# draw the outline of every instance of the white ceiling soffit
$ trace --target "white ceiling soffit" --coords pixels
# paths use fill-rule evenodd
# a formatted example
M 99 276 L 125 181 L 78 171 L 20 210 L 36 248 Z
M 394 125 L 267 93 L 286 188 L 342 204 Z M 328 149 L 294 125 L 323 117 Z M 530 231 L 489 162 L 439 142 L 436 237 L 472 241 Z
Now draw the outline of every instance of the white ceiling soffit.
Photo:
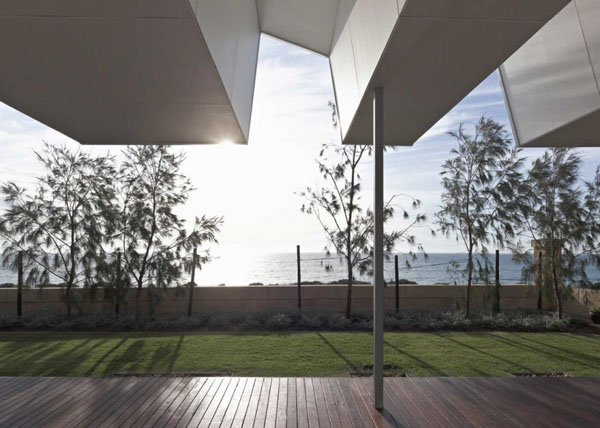
M 463 0 L 450 2 L 445 0 L 341 0 L 330 60 L 338 103 L 343 141 L 350 144 L 368 144 L 372 138 L 372 89 L 377 86 L 384 86 L 384 142 L 389 145 L 412 145 L 442 117 L 568 3 L 568 0 Z
M 261 31 L 265 33 L 321 54 L 328 56 L 330 53 L 337 13 L 340 0 L 256 0 L 259 16 Z
M 214 143 L 226 140 L 239 143 L 247 142 L 259 38 L 258 20 L 254 0 L 219 2 L 199 0 L 204 7 L 199 7 L 194 0 L 1 0 L 0 5 L 0 100 L 84 144 L 181 144 Z M 225 37 L 219 38 L 218 26 L 229 29 Z M 220 7 L 221 3 L 238 4 L 231 8 Z M 204 27 L 200 32 L 199 19 Z
M 571 147 L 600 146 L 600 2 L 596 0 L 575 0 L 558 14 L 530 40 L 504 63 L 500 70 L 506 102 L 509 109 L 514 135 L 522 146 L 552 147 L 564 146 Z
M 385 86 L 385 137 L 386 144 L 411 145 L 464 96 L 566 4 L 565 0 L 263 0 L 0 0 L 0 100 L 84 144 L 189 144 L 228 141 L 244 143 L 248 140 L 261 23 L 265 32 L 329 56 L 344 142 L 364 144 L 371 142 L 371 93 L 374 86 Z

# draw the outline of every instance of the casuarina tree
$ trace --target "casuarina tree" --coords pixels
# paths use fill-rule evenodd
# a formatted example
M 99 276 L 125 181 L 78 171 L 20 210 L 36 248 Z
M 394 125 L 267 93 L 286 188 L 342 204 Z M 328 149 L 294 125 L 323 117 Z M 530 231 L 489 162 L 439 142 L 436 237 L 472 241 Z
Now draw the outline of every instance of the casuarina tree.
M 598 240 L 599 232 L 598 219 L 600 212 L 600 171 L 597 171 L 594 180 L 587 182 L 580 181 L 580 172 L 582 165 L 582 158 L 570 148 L 556 148 L 547 151 L 538 159 L 534 161 L 524 181 L 526 192 L 522 192 L 522 205 L 524 221 L 519 232 L 524 239 L 531 241 L 543 254 L 541 267 L 538 260 L 533 260 L 526 255 L 527 245 L 517 244 L 513 249 L 518 259 L 525 262 L 524 277 L 531 277 L 532 273 L 539 270 L 542 274 L 538 281 L 540 287 L 549 285 L 554 294 L 559 318 L 563 316 L 565 295 L 567 287 L 577 282 L 587 283 L 586 265 L 598 257 Z
M 465 316 L 469 318 L 471 303 L 471 285 L 476 278 L 488 280 L 487 275 L 490 270 L 487 254 L 490 243 L 502 249 L 506 242 L 515 237 L 515 225 L 519 223 L 520 189 L 522 181 L 521 171 L 523 162 L 519 149 L 515 148 L 502 125 L 489 118 L 483 117 L 474 125 L 474 133 L 470 134 L 462 123 L 456 131 L 449 134 L 456 140 L 458 146 L 451 151 L 452 157 L 443 164 L 441 173 L 443 190 L 440 209 L 436 215 L 440 231 L 447 236 L 453 235 L 459 243 L 463 245 L 467 253 L 467 264 L 466 268 L 467 290 L 465 304 Z M 475 271 L 475 254 L 480 254 L 483 260 L 483 264 L 477 259 L 477 271 Z
M 105 256 L 104 244 L 108 243 L 112 234 L 116 215 L 115 206 L 115 183 L 116 173 L 113 157 L 106 155 L 93 156 L 80 150 L 71 150 L 65 146 L 55 146 L 46 144 L 41 152 L 35 152 L 46 173 L 37 179 L 35 189 L 29 191 L 13 182 L 3 183 L 0 190 L 8 206 L 0 220 L 0 233 L 4 239 L 4 260 L 6 264 L 22 250 L 27 262 L 28 274 L 27 283 L 48 284 L 51 278 L 63 286 L 67 318 L 71 318 L 73 299 L 72 289 L 77 286 L 92 284 L 96 279 L 96 267 L 104 262 Z
M 316 162 L 324 183 L 320 186 L 307 188 L 299 194 L 306 200 L 300 211 L 315 216 L 325 233 L 327 241 L 326 251 L 328 255 L 332 249 L 345 260 L 347 280 L 346 317 L 350 317 L 352 309 L 352 290 L 355 274 L 372 274 L 374 217 L 372 210 L 364 207 L 361 200 L 361 177 L 359 173 L 359 164 L 372 153 L 369 145 L 324 145 Z M 397 243 L 404 242 L 408 248 L 407 263 L 416 258 L 416 251 L 423 252 L 423 248 L 411 231 L 413 227 L 423 224 L 427 218 L 422 214 L 409 215 L 408 209 L 418 209 L 420 202 L 416 199 L 404 194 L 394 196 L 387 201 L 384 211 L 384 222 L 388 222 L 400 210 L 406 223 L 402 228 L 384 234 L 384 252 L 388 257 Z M 410 208 L 404 209 L 402 203 L 407 201 Z
M 136 323 L 140 320 L 140 298 L 143 287 L 147 287 L 151 309 L 157 292 L 169 285 L 176 285 L 181 281 L 184 271 L 192 265 L 191 252 L 194 247 L 203 248 L 203 261 L 209 261 L 209 249 L 202 246 L 215 242 L 223 219 L 219 217 L 196 217 L 190 230 L 186 229 L 186 222 L 176 213 L 176 209 L 186 203 L 193 189 L 189 180 L 180 171 L 185 155 L 171 152 L 168 146 L 151 145 L 149 146 L 129 146 L 124 153 L 125 159 L 121 168 L 122 196 L 122 211 L 120 217 L 120 243 L 125 271 L 136 288 Z

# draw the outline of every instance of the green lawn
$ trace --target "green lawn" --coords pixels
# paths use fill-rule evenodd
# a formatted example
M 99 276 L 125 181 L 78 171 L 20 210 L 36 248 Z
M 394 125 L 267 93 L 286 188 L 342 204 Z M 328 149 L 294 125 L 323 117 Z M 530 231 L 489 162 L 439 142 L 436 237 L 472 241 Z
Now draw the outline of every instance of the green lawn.
M 371 335 L 367 333 L 309 332 L 279 334 L 275 333 L 213 333 L 195 332 L 152 333 L 0 332 L 0 376 L 102 376 L 115 372 L 175 371 L 224 371 L 243 376 L 342 376 L 371 363 L 372 343 Z M 385 333 L 385 364 L 393 365 L 397 371 L 414 376 L 501 376 L 517 372 L 563 372 L 580 376 L 588 375 L 600 376 L 600 335 L 561 333 Z

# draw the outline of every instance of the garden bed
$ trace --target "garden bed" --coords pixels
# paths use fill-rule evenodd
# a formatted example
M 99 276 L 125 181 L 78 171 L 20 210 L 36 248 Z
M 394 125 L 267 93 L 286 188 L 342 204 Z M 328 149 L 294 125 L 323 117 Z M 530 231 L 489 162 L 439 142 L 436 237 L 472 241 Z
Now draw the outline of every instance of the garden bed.
M 0 330 L 8 331 L 29 330 L 82 331 L 179 331 L 183 330 L 206 331 L 372 331 L 372 315 L 364 313 L 353 313 L 349 319 L 340 313 L 322 312 L 265 312 L 261 313 L 208 313 L 198 314 L 191 317 L 143 317 L 137 325 L 133 315 L 93 315 L 79 316 L 67 321 L 62 315 L 54 314 L 38 315 L 18 317 L 12 314 L 0 314 Z M 465 318 L 462 311 L 403 311 L 399 313 L 389 312 L 385 315 L 384 324 L 386 331 L 505 331 L 550 332 L 566 331 L 579 325 L 566 316 L 562 320 L 552 313 L 509 311 L 496 315 L 486 312 L 474 312 L 469 319 Z

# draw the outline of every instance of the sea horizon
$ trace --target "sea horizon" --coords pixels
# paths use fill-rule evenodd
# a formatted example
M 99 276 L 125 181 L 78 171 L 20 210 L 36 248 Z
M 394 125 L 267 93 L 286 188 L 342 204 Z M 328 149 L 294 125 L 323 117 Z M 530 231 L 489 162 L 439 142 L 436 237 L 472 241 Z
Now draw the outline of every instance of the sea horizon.
M 202 286 L 213 286 L 284 285 L 297 283 L 297 267 L 296 252 L 269 252 L 261 253 L 237 252 L 216 256 L 212 261 L 196 271 L 195 282 Z M 422 254 L 417 254 L 417 260 L 411 263 L 411 267 L 406 267 L 404 254 L 399 254 L 399 278 L 422 285 L 445 284 L 465 284 L 465 277 L 459 272 L 466 267 L 467 253 L 428 253 L 428 260 L 424 259 Z M 334 254 L 328 256 L 323 252 L 303 252 L 301 256 L 300 268 L 302 282 L 330 283 L 346 279 L 346 266 L 341 256 Z M 500 282 L 506 284 L 524 283 L 521 273 L 524 265 L 513 261 L 511 253 L 500 253 Z M 0 284 L 16 283 L 16 273 L 0 267 Z M 385 263 L 385 281 L 394 282 L 394 260 L 391 256 Z M 592 282 L 600 282 L 600 271 L 591 265 L 587 270 L 589 278 Z M 357 281 L 372 282 L 372 276 L 355 274 Z M 58 279 L 51 279 L 51 284 L 59 284 Z M 494 264 L 494 254 L 490 254 L 490 262 Z M 328 271 L 324 268 L 327 264 L 331 267 Z M 455 262 L 457 269 L 450 268 Z

